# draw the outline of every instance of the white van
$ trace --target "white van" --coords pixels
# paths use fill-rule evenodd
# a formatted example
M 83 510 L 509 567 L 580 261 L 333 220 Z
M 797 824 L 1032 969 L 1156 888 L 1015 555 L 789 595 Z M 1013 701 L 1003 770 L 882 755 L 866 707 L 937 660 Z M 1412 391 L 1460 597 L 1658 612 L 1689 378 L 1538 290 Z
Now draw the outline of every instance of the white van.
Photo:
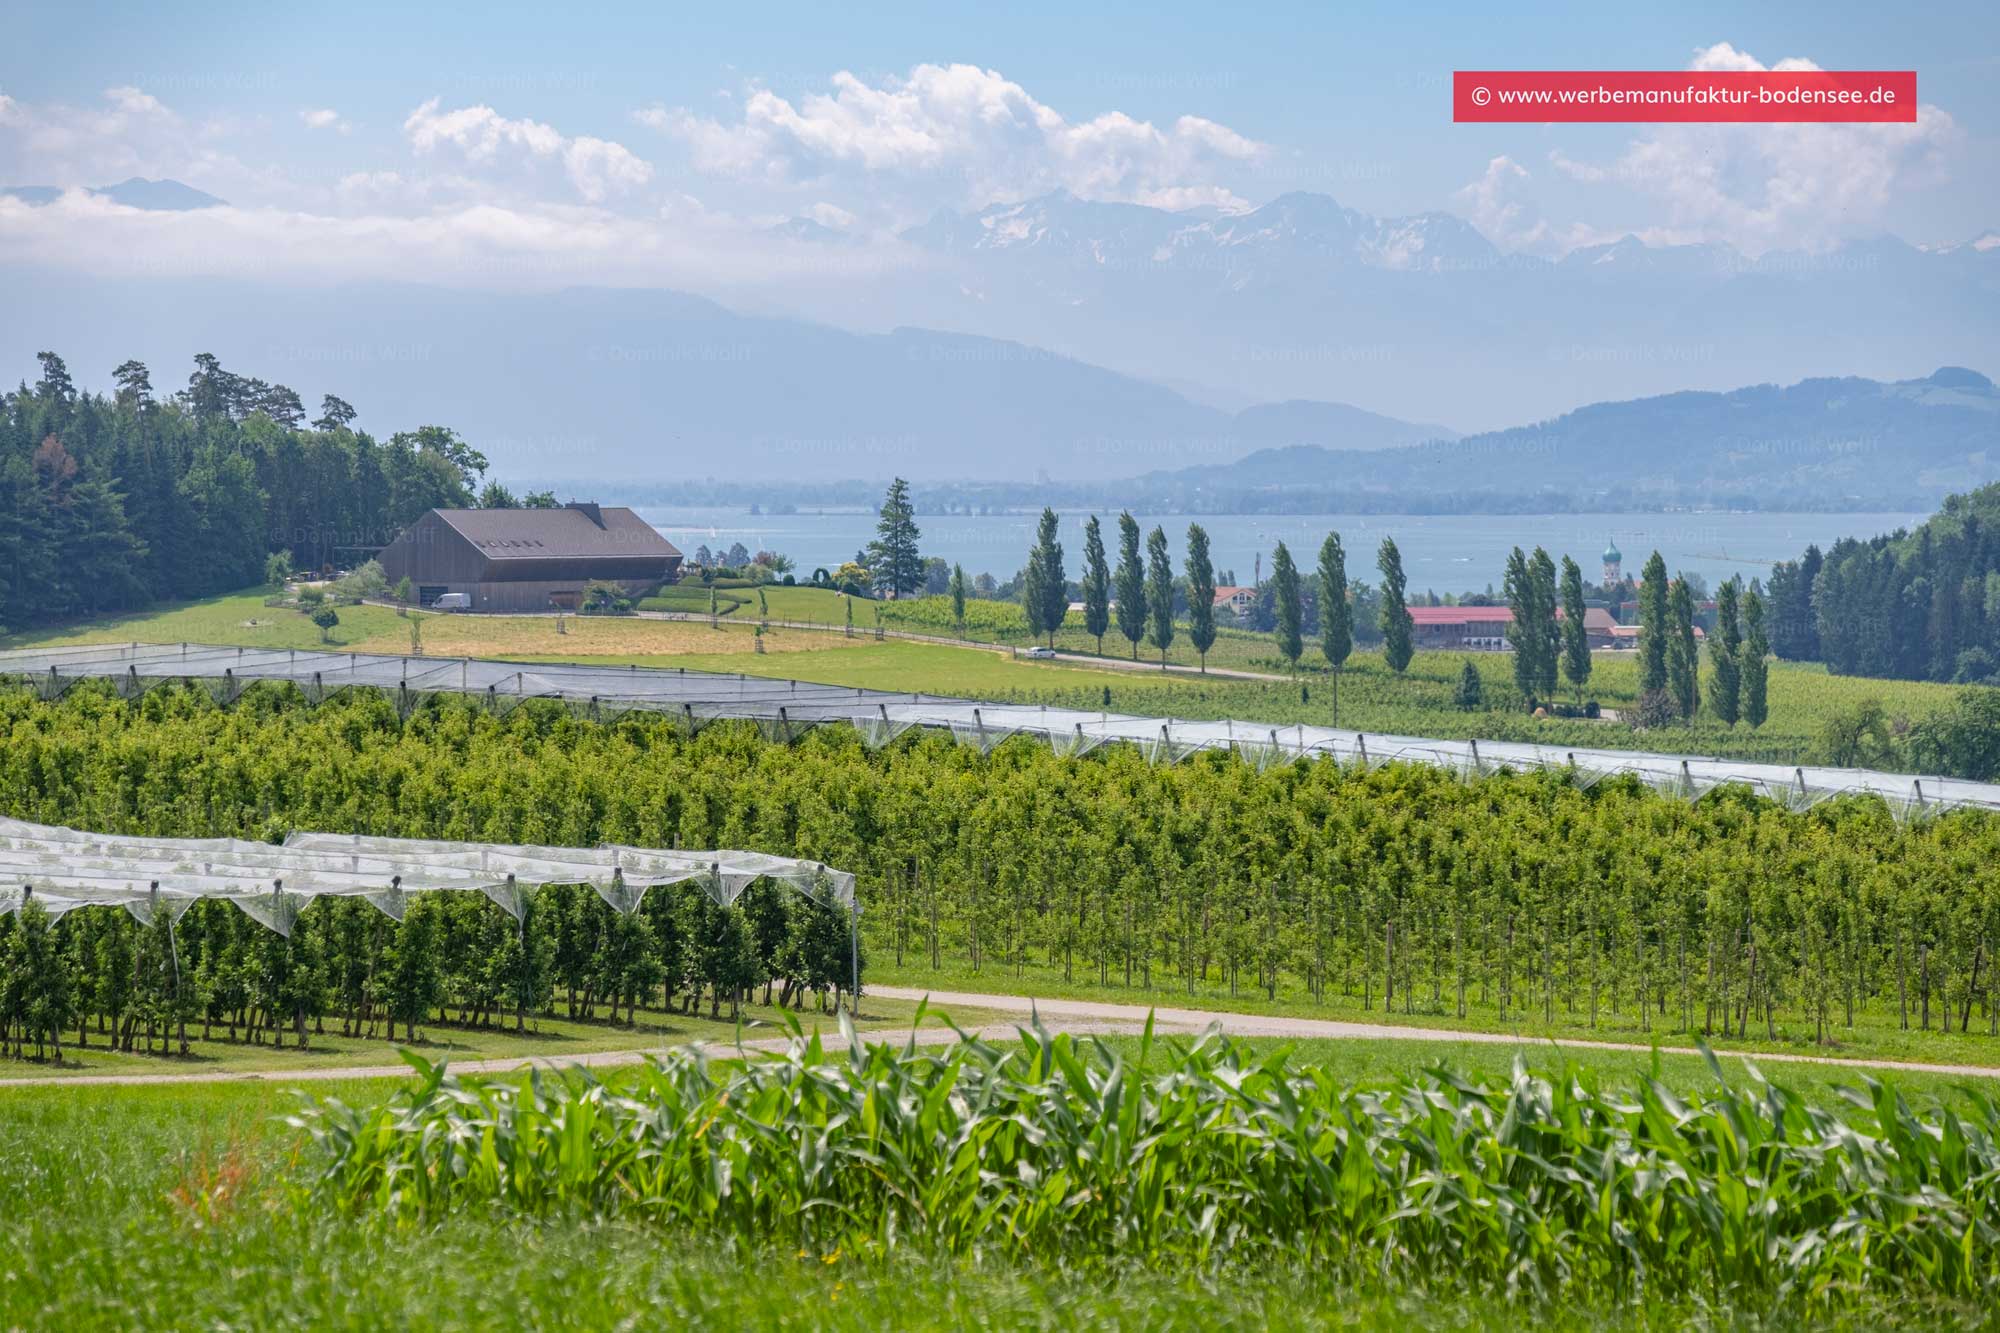
M 472 604 L 470 595 L 465 593 L 446 593 L 438 596 L 432 604 L 432 609 L 439 612 L 469 610 Z

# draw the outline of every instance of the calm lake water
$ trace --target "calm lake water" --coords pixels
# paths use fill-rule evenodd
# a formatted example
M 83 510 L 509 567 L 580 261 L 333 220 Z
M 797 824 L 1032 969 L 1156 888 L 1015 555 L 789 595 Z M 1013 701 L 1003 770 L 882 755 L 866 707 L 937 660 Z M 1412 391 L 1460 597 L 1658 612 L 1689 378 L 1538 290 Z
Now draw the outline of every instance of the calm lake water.
M 1240 582 L 1251 581 L 1260 554 L 1267 574 L 1274 544 L 1284 540 L 1302 567 L 1311 568 L 1327 531 L 1341 532 L 1352 577 L 1373 581 L 1376 549 L 1384 536 L 1394 536 L 1413 592 L 1457 593 L 1499 586 L 1510 548 L 1544 545 L 1556 558 L 1569 553 L 1594 581 L 1607 540 L 1621 548 L 1626 572 L 1636 574 L 1651 551 L 1658 548 L 1671 570 L 1700 574 L 1712 587 L 1733 574 L 1761 578 L 1773 561 L 1797 558 L 1810 542 L 1825 548 L 1843 536 L 1867 537 L 1920 523 L 1927 515 L 1906 513 L 1721 513 L 1508 515 L 1139 515 L 1143 528 L 1165 527 L 1179 567 L 1190 521 L 1206 527 L 1217 571 L 1233 571 Z M 719 551 L 740 540 L 749 550 L 770 549 L 792 556 L 802 574 L 852 558 L 873 534 L 874 515 L 857 511 L 756 516 L 741 508 L 652 508 L 637 511 L 686 553 L 704 544 Z M 969 576 L 987 571 L 1002 579 L 1024 566 L 1037 521 L 1032 514 L 919 516 L 922 551 L 965 566 Z M 1073 577 L 1081 564 L 1085 512 L 1061 515 L 1066 564 Z M 1104 515 L 1109 557 L 1116 563 L 1116 514 Z

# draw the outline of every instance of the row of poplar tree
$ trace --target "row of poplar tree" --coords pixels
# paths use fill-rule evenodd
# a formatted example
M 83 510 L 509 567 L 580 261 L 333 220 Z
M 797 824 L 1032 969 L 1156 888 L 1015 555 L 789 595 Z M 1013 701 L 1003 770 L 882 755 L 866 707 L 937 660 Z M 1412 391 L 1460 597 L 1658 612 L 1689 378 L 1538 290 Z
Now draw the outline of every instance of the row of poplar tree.
M 860 875 L 865 940 L 904 976 L 934 969 L 1172 991 L 1282 992 L 1409 1012 L 1527 1017 L 1672 1031 L 1766 1030 L 1825 1037 L 1853 1024 L 1992 1031 L 2000 934 L 2000 820 L 1979 811 L 1899 821 L 1879 800 L 1840 799 L 1798 811 L 1734 788 L 1689 801 L 1621 779 L 1581 786 L 1553 772 L 1462 778 L 1428 766 L 1349 767 L 1324 759 L 1261 766 L 1230 754 L 1203 753 L 1177 765 L 1154 765 L 1134 747 L 1107 746 L 1077 760 L 1021 738 L 985 753 L 940 734 L 914 733 L 875 751 L 848 727 L 824 727 L 785 747 L 745 723 L 711 723 L 691 737 L 656 714 L 599 724 L 546 701 L 499 713 L 444 695 L 401 717 L 390 699 L 354 691 L 311 708 L 293 686 L 257 685 L 226 711 L 201 690 L 165 686 L 130 704 L 93 685 L 46 704 L 25 691 L 0 693 L 0 793 L 13 816 L 112 831 L 276 837 L 292 827 L 558 845 L 737 846 L 826 862 Z M 450 973 L 463 946 L 440 944 L 440 966 Z
M 1580 702 L 1592 671 L 1582 570 L 1571 557 L 1563 556 L 1559 581 L 1556 564 L 1541 546 L 1527 554 L 1517 545 L 1508 557 L 1504 587 L 1513 618 L 1509 629 L 1515 683 L 1527 700 L 1554 698 L 1559 674 Z M 1669 579 L 1663 557 L 1655 550 L 1644 565 L 1639 586 L 1639 718 L 1643 725 L 1695 718 L 1702 706 L 1701 657 L 1692 587 L 1685 579 Z M 1768 716 L 1768 664 L 1771 653 L 1763 601 L 1757 590 L 1733 578 L 1720 587 L 1715 598 L 1715 634 L 1709 646 L 1710 673 L 1705 695 L 1710 713 L 1727 725 L 1761 726 Z

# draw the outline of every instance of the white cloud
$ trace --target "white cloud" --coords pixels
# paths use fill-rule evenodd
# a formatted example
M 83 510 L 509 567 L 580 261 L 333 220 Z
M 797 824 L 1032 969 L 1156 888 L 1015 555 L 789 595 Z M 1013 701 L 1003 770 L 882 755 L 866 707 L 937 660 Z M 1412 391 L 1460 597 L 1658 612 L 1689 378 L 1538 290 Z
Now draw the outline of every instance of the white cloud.
M 860 198 L 894 183 L 919 208 L 1014 199 L 1059 188 L 1096 200 L 1227 203 L 1235 201 L 1221 177 L 1267 157 L 1268 147 L 1216 122 L 1184 115 L 1164 127 L 1111 110 L 1084 121 L 1071 121 L 995 71 L 964 64 L 921 64 L 906 75 L 871 83 L 845 70 L 832 76 L 831 91 L 790 100 L 766 89 L 751 89 L 737 117 L 727 121 L 657 104 L 634 112 L 636 122 L 684 141 L 695 169 L 715 175 L 774 185 L 850 184 Z
M 343 135 L 349 133 L 351 126 L 332 108 L 309 109 L 299 111 L 300 119 L 307 128 L 313 130 L 331 129 Z
M 1959 131 L 1951 116 L 1933 105 L 1920 104 L 1914 124 L 1664 124 L 1651 126 L 1610 161 L 1579 160 L 1557 150 L 1548 161 L 1564 178 L 1582 185 L 1622 187 L 1665 207 L 1665 215 L 1643 231 L 1726 243 L 1753 255 L 1776 247 L 1820 249 L 1879 226 L 1899 193 L 1941 180 Z M 1687 68 L 1719 71 L 1814 70 L 1817 64 L 1796 56 L 1768 66 L 1725 42 L 1696 51 Z
M 580 196 L 591 204 L 645 184 L 652 178 L 652 166 L 617 142 L 587 136 L 567 137 L 549 125 L 529 119 L 509 119 L 485 104 L 442 111 L 441 99 L 433 97 L 416 108 L 405 121 L 403 128 L 413 150 L 421 156 L 453 149 L 469 163 L 483 166 L 515 161 L 557 161 Z

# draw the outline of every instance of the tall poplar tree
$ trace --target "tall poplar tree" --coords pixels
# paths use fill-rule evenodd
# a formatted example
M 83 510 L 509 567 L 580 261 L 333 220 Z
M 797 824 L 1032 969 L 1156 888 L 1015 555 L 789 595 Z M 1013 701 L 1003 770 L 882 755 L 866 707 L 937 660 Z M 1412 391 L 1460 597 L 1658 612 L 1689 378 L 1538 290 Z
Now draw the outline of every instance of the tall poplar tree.
M 1503 584 L 1512 615 L 1509 636 L 1513 649 L 1512 667 L 1515 684 L 1525 701 L 1532 705 L 1537 696 L 1540 673 L 1537 657 L 1544 641 L 1536 628 L 1538 612 L 1535 582 L 1527 553 L 1517 545 L 1511 551 L 1506 564 Z
M 1563 618 L 1561 626 L 1562 672 L 1575 694 L 1577 702 L 1581 704 L 1584 690 L 1592 671 L 1592 660 L 1585 618 L 1587 609 L 1584 602 L 1583 581 L 1580 566 L 1566 554 L 1562 562 L 1561 598 Z
M 949 586 L 949 593 L 952 603 L 954 625 L 961 630 L 965 627 L 967 590 L 965 577 L 962 565 L 954 564 L 953 571 Z
M 1150 642 L 1160 651 L 1162 668 L 1166 666 L 1166 654 L 1174 639 L 1173 596 L 1173 581 L 1167 537 L 1162 528 L 1156 527 L 1147 538 L 1148 571 L 1146 596 L 1150 614 Z
M 1319 560 L 1319 593 L 1321 650 L 1333 673 L 1333 725 L 1338 726 L 1339 682 L 1344 665 L 1352 650 L 1352 608 L 1348 599 L 1343 545 L 1337 532 L 1329 532 L 1322 545 Z
M 1740 670 L 1743 720 L 1753 729 L 1762 725 L 1767 716 L 1768 657 L 1770 650 L 1765 623 L 1765 613 L 1762 600 L 1754 588 L 1745 595 L 1742 604 L 1742 616 L 1745 627 L 1745 638 L 1742 646 Z
M 1669 689 L 1681 718 L 1691 720 L 1699 709 L 1698 648 L 1695 634 L 1692 590 L 1683 578 L 1673 580 L 1668 591 L 1667 673 Z
M 1210 555 L 1209 539 L 1204 529 L 1198 524 L 1190 524 L 1187 535 L 1187 575 L 1190 640 L 1201 660 L 1201 669 L 1205 674 L 1205 658 L 1216 637 L 1214 610 L 1215 594 L 1215 578 Z
M 1560 632 L 1556 616 L 1557 598 L 1556 566 L 1545 548 L 1538 546 L 1529 561 L 1534 583 L 1536 610 L 1535 631 L 1540 641 L 1535 660 L 1537 671 L 1537 691 L 1542 697 L 1552 698 L 1556 691 L 1561 645 Z
M 1406 603 L 1406 582 L 1399 551 L 1392 538 L 1385 537 L 1378 550 L 1378 564 L 1382 579 L 1380 622 L 1384 638 L 1384 657 L 1389 667 L 1399 674 L 1407 668 L 1413 656 L 1412 625 Z
M 1639 638 L 1640 670 L 1639 688 L 1642 694 L 1667 689 L 1668 630 L 1668 579 L 1663 557 L 1655 549 L 1644 565 L 1639 592 L 1640 634 Z
M 1296 565 L 1285 543 L 1281 541 L 1276 546 L 1273 559 L 1273 585 L 1276 620 L 1276 637 L 1280 653 L 1295 674 L 1303 650 L 1302 631 L 1302 612 L 1300 582 Z
M 1099 518 L 1092 514 L 1085 526 L 1085 562 L 1082 591 L 1086 632 L 1095 637 L 1098 655 L 1103 655 L 1103 638 L 1109 626 L 1110 579 Z
M 1147 614 L 1146 572 L 1142 554 L 1139 524 L 1128 511 L 1120 515 L 1120 559 L 1116 574 L 1116 617 L 1119 631 L 1130 642 L 1132 659 L 1136 662 L 1138 646 L 1146 636 Z
M 1717 634 L 1711 650 L 1710 704 L 1717 717 L 1732 727 L 1741 716 L 1741 659 L 1742 635 L 1740 622 L 1738 581 L 1732 578 L 1721 585 L 1717 593 Z

